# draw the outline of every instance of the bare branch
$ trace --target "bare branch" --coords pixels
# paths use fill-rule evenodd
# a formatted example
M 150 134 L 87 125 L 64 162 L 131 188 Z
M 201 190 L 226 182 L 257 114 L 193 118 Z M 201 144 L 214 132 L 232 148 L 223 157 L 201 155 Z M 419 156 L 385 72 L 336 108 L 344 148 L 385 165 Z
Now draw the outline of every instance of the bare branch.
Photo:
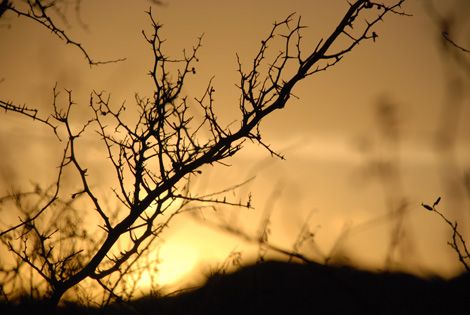
M 456 253 L 460 262 L 464 267 L 468 271 L 470 271 L 470 253 L 467 247 L 465 240 L 462 235 L 458 230 L 458 222 L 453 223 L 440 211 L 436 208 L 442 198 L 439 196 L 432 206 L 422 203 L 422 206 L 427 210 L 435 213 L 439 215 L 443 219 L 445 223 L 451 227 L 452 231 L 452 241 L 449 241 L 448 244 Z
M 273 156 L 284 158 L 261 138 L 261 123 L 268 115 L 285 107 L 298 83 L 307 77 L 334 66 L 360 42 L 378 39 L 373 27 L 388 14 L 406 15 L 398 9 L 405 0 L 396 0 L 390 5 L 364 0 L 358 0 L 351 5 L 338 25 L 325 40 L 320 40 L 314 50 L 303 53 L 301 32 L 305 27 L 294 13 L 274 24 L 247 70 L 238 62 L 240 97 L 239 102 L 240 118 L 224 127 L 221 123 L 216 108 L 216 93 L 211 79 L 201 97 L 194 99 L 203 112 L 199 117 L 191 113 L 188 97 L 181 92 L 188 79 L 196 74 L 197 55 L 202 44 L 202 35 L 190 49 L 184 50 L 179 58 L 171 58 L 165 54 L 165 41 L 161 35 L 162 26 L 155 19 L 151 10 L 147 12 L 153 29 L 151 33 L 142 32 L 153 56 L 153 64 L 149 72 L 154 88 L 152 96 L 144 97 L 136 94 L 132 108 L 136 109 L 136 120 L 129 120 L 124 103 L 116 108 L 110 102 L 110 96 L 104 92 L 92 91 L 88 104 L 93 116 L 77 128 L 70 120 L 75 106 L 71 91 L 66 90 L 65 106 L 60 106 L 58 89 L 54 88 L 53 113 L 48 119 L 38 118 L 36 110 L 0 102 L 0 108 L 29 117 L 56 129 L 63 128 L 66 139 L 55 192 L 46 207 L 35 206 L 34 214 L 1 234 L 2 241 L 19 237 L 16 243 L 10 246 L 13 253 L 44 279 L 48 286 L 49 304 L 55 307 L 65 293 L 87 278 L 96 280 L 110 298 L 115 295 L 119 283 L 124 283 L 123 273 L 139 272 L 135 263 L 176 215 L 202 207 L 226 206 L 252 208 L 251 193 L 245 202 L 226 199 L 225 193 L 239 187 L 235 185 L 217 192 L 203 195 L 190 193 L 191 179 L 203 175 L 203 167 L 217 164 L 228 165 L 228 160 L 242 149 L 245 141 L 252 141 L 264 148 Z M 41 226 L 38 219 L 48 208 L 52 209 L 62 183 L 60 175 L 66 168 L 74 174 L 77 182 L 69 200 L 81 199 L 85 204 L 82 216 L 89 208 L 101 221 L 101 239 L 90 241 L 85 233 L 69 229 L 64 239 L 54 228 Z M 116 186 L 112 188 L 116 200 L 125 207 L 124 211 L 113 213 L 92 187 L 89 177 L 93 175 L 82 161 L 78 143 L 93 127 L 97 133 L 114 173 Z M 13 7 L 7 9 L 39 22 L 60 38 L 80 48 L 90 64 L 96 64 L 81 47 L 56 26 L 46 13 L 50 7 L 39 1 L 28 1 L 30 11 L 21 11 Z M 265 221 L 257 241 L 273 250 L 306 261 L 307 257 L 267 244 L 269 221 Z M 366 16 L 375 16 L 372 21 L 362 24 L 358 21 Z M 82 238 L 89 247 L 84 250 L 76 242 Z M 57 222 L 65 214 L 55 209 Z M 65 251 L 61 248 L 62 241 L 70 245 Z M 21 209 L 25 206 L 18 202 L 17 208 Z M 72 211 L 68 203 L 66 209 Z
M 0 4 L 0 17 L 9 11 L 13 12 L 19 17 L 23 17 L 34 21 L 50 31 L 61 40 L 79 49 L 82 54 L 85 58 L 90 66 L 94 66 L 118 62 L 126 60 L 126 58 L 122 58 L 104 61 L 97 61 L 93 59 L 88 52 L 88 50 L 84 48 L 82 44 L 75 40 L 64 30 L 59 27 L 49 10 L 53 10 L 62 20 L 67 21 L 64 12 L 59 7 L 62 2 L 67 3 L 64 1 L 55 1 L 33 0 L 25 0 L 26 9 L 16 6 L 11 2 L 7 0 L 3 0 Z M 81 0 L 76 0 L 75 10 L 80 10 Z

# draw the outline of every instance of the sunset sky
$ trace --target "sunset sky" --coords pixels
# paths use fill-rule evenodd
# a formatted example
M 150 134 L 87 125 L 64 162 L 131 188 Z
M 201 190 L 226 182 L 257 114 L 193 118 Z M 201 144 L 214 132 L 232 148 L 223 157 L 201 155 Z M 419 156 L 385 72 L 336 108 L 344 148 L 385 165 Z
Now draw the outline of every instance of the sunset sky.
M 267 118 L 262 125 L 263 140 L 287 158 L 283 161 L 272 157 L 262 147 L 249 144 L 230 162 L 231 168 L 220 165 L 205 169 L 194 185 L 201 192 L 217 191 L 256 176 L 253 180 L 235 192 L 234 198 L 246 198 L 251 192 L 255 210 L 230 209 L 220 214 L 255 235 L 266 207 L 272 207 L 271 243 L 290 250 L 307 217 L 320 253 L 305 253 L 319 260 L 329 255 L 346 255 L 353 263 L 374 268 L 383 268 L 395 220 L 387 216 L 389 203 L 405 202 L 403 254 L 395 256 L 398 268 L 420 272 L 432 272 L 447 276 L 459 270 L 458 260 L 447 244 L 450 231 L 438 216 L 427 212 L 421 206 L 421 202 L 432 203 L 438 196 L 442 196 L 441 208 L 451 220 L 458 220 L 463 231 L 470 238 L 469 205 L 470 187 L 465 188 L 463 178 L 470 178 L 470 94 L 468 73 L 459 72 L 448 56 L 442 53 L 439 27 L 421 1 L 408 0 L 403 8 L 412 17 L 389 15 L 376 28 L 377 40 L 362 43 L 335 66 L 301 82 L 286 108 Z M 152 96 L 152 83 L 147 73 L 152 63 L 151 52 L 142 35 L 141 30 L 151 31 L 147 11 L 152 1 L 82 1 L 80 17 L 86 27 L 81 26 L 74 12 L 70 10 L 69 26 L 61 24 L 97 61 L 126 57 L 126 61 L 90 68 L 79 50 L 63 42 L 35 23 L 9 14 L 0 19 L 0 99 L 39 108 L 45 113 L 51 109 L 52 87 L 72 90 L 78 106 L 87 107 L 90 92 L 104 90 L 111 93 L 111 100 L 117 107 L 124 101 L 131 108 L 135 93 Z M 166 40 L 167 55 L 179 56 L 183 48 L 190 49 L 199 35 L 204 34 L 196 74 L 182 91 L 192 100 L 202 95 L 210 78 L 214 76 L 216 109 L 222 122 L 229 123 L 237 118 L 239 93 L 236 52 L 247 67 L 274 23 L 296 11 L 308 28 L 303 30 L 303 47 L 306 52 L 314 48 L 319 39 L 328 36 L 349 6 L 346 0 L 255 0 L 222 1 L 218 0 L 166 0 L 164 5 L 152 7 L 153 14 L 164 26 L 162 33 Z M 51 183 L 61 152 L 49 130 L 15 114 L 0 112 L 0 193 L 5 195 L 12 186 L 23 187 L 33 182 Z M 184 215 L 176 219 L 164 235 L 160 254 L 162 283 L 173 283 L 205 264 L 223 261 L 232 251 L 242 251 L 245 257 L 256 255 L 257 248 Z M 470 1 L 445 1 L 448 6 L 437 7 L 442 16 L 452 16 L 454 24 L 451 35 L 465 47 L 470 47 Z M 96 185 L 108 191 L 113 179 L 100 168 L 108 161 L 97 157 L 101 148 L 92 142 L 84 145 L 81 160 L 96 171 Z M 439 127 L 446 122 L 457 131 L 450 137 L 456 142 L 448 155 L 435 145 Z M 390 162 L 396 170 L 390 179 L 381 180 L 373 171 L 377 161 Z M 385 131 L 379 108 L 387 110 L 395 119 Z M 456 118 L 444 115 L 457 103 L 461 105 Z M 387 136 L 396 131 L 399 136 L 395 147 L 387 141 Z M 463 83 L 460 96 L 451 90 L 460 77 Z

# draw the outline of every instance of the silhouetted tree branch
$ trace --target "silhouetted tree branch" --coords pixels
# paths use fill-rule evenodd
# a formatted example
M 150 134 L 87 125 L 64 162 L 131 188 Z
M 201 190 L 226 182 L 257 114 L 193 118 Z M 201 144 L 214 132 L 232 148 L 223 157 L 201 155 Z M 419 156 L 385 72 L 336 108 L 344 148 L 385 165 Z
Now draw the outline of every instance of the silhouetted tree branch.
M 432 206 L 422 203 L 422 205 L 425 209 L 433 212 L 437 214 L 442 218 L 445 223 L 451 227 L 452 231 L 452 240 L 447 243 L 455 252 L 458 256 L 459 262 L 465 267 L 466 271 L 470 271 L 470 253 L 468 249 L 464 238 L 458 229 L 458 225 L 457 221 L 453 223 L 440 211 L 437 208 L 438 205 L 442 197 L 438 197 L 436 201 L 434 202 Z
M 3 0 L 0 4 L 0 18 L 10 11 L 19 17 L 23 17 L 32 20 L 49 30 L 61 40 L 79 49 L 87 61 L 90 66 L 117 62 L 125 60 L 125 58 L 116 59 L 107 61 L 98 61 L 94 60 L 80 42 L 74 39 L 62 28 L 58 26 L 57 17 L 67 24 L 67 7 L 70 3 L 66 1 L 22 0 L 15 1 Z M 81 0 L 74 0 L 74 7 L 77 17 L 81 16 L 79 13 L 81 4 Z
M 444 53 L 458 64 L 461 70 L 465 71 L 467 77 L 470 76 L 470 62 L 466 53 L 470 53 L 470 50 L 462 44 L 458 42 L 455 38 L 458 27 L 452 14 L 447 15 L 439 11 L 436 7 L 433 1 L 426 1 L 425 6 L 430 16 L 438 26 L 441 38 L 442 48 Z M 458 7 L 453 9 L 458 11 Z
M 77 20 L 83 28 L 87 28 L 86 24 L 82 21 L 80 12 L 82 4 L 82 0 L 65 1 L 61 0 L 50 1 L 44 0 L 18 0 L 14 1 L 8 0 L 2 0 L 0 3 L 0 19 L 5 14 L 10 11 L 20 17 L 26 18 L 35 22 L 49 30 L 61 40 L 79 49 L 87 61 L 90 66 L 93 66 L 123 61 L 127 58 L 121 58 L 103 61 L 98 61 L 92 58 L 87 49 L 78 41 L 70 36 L 69 33 L 59 26 L 57 20 L 60 19 L 62 23 L 68 25 L 69 13 L 68 14 L 69 6 L 72 6 Z M 149 1 L 156 5 L 163 5 L 163 1 L 153 0 Z
M 161 33 L 162 26 L 155 19 L 150 9 L 148 13 L 154 32 L 143 34 L 151 49 L 154 62 L 149 74 L 154 86 L 153 95 L 147 97 L 135 96 L 137 118 L 133 120 L 126 116 L 126 107 L 122 105 L 116 109 L 110 102 L 109 93 L 94 91 L 90 94 L 89 107 L 92 113 L 88 121 L 78 127 L 71 121 L 76 105 L 71 91 L 65 89 L 65 104 L 61 105 L 59 89 L 54 88 L 53 113 L 47 118 L 38 119 L 36 110 L 0 102 L 0 108 L 38 120 L 52 128 L 56 134 L 63 135 L 64 151 L 52 196 L 40 194 L 46 198 L 36 205 L 28 208 L 23 204 L 17 204 L 17 208 L 25 209 L 19 223 L 1 232 L 2 238 L 12 253 L 36 272 L 45 282 L 50 305 L 54 308 L 66 292 L 85 280 L 93 280 L 112 294 L 116 293 L 115 284 L 106 282 L 116 274 L 118 282 L 168 224 L 173 217 L 197 204 L 214 205 L 221 204 L 251 208 L 251 200 L 236 202 L 231 201 L 221 194 L 198 196 L 190 190 L 191 178 L 201 176 L 203 166 L 218 164 L 226 165 L 226 160 L 240 151 L 247 140 L 262 145 L 271 155 L 282 157 L 262 140 L 260 126 L 265 117 L 276 111 L 284 108 L 298 83 L 307 77 L 334 66 L 358 44 L 379 37 L 372 28 L 388 14 L 407 15 L 399 9 L 405 0 L 393 0 L 390 4 L 374 1 L 360 0 L 352 3 L 338 25 L 328 37 L 319 41 L 313 51 L 303 52 L 301 32 L 304 27 L 294 14 L 274 24 L 270 33 L 262 42 L 251 66 L 246 71 L 238 58 L 239 86 L 241 94 L 239 103 L 240 117 L 236 124 L 222 126 L 215 110 L 215 89 L 210 81 L 201 97 L 195 99 L 203 114 L 198 118 L 191 114 L 188 98 L 181 94 L 189 76 L 196 74 L 197 55 L 201 45 L 202 37 L 178 59 L 165 55 L 164 42 Z M 114 215 L 91 182 L 92 174 L 82 161 L 79 141 L 94 128 L 97 131 L 113 169 L 117 186 L 113 188 L 114 196 L 124 210 Z M 84 203 L 82 212 L 91 210 L 99 219 L 101 232 L 90 239 L 86 228 L 74 228 L 64 234 L 58 225 L 50 224 L 50 217 L 58 224 L 64 220 L 63 216 L 79 202 Z M 68 42 L 75 44 L 46 17 L 48 6 L 38 1 L 27 1 L 33 18 Z M 64 190 L 61 174 L 66 170 L 76 173 L 80 186 L 71 193 Z M 280 51 L 271 58 L 267 46 L 281 46 Z M 22 15 L 28 14 L 9 5 L 8 9 Z M 84 249 L 78 240 L 85 240 Z M 84 53 L 90 64 L 94 62 Z
M 464 52 L 469 53 L 470 53 L 470 50 L 465 48 L 458 44 L 452 39 L 450 37 L 448 33 L 447 32 L 443 32 L 442 35 L 444 38 L 446 40 L 455 47 Z

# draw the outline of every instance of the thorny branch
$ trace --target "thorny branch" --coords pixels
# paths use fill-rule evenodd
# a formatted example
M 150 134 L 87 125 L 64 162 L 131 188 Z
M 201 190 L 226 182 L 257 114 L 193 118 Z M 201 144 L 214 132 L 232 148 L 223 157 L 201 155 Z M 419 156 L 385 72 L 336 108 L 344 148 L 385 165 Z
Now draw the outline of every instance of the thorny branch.
M 0 100 L 0 109 L 4 109 L 6 113 L 7 112 L 15 112 L 23 115 L 32 119 L 40 122 L 44 124 L 53 129 L 53 131 L 58 138 L 57 129 L 58 125 L 56 125 L 52 122 L 50 117 L 44 118 L 39 116 L 38 114 L 38 110 L 34 108 L 29 108 L 28 106 L 24 105 L 16 105 L 11 102 L 7 101 Z
M 452 223 L 443 213 L 436 208 L 440 201 L 442 197 L 438 197 L 436 201 L 434 202 L 432 206 L 422 203 L 423 207 L 428 210 L 438 214 L 452 229 L 452 241 L 449 241 L 448 244 L 455 252 L 458 256 L 458 258 L 461 263 L 467 271 L 470 271 L 470 253 L 467 247 L 465 240 L 462 235 L 458 230 L 458 223 L 456 222 Z
M 206 205 L 220 204 L 251 208 L 251 197 L 245 202 L 232 202 L 224 196 L 225 192 L 200 196 L 190 193 L 191 178 L 201 176 L 203 166 L 216 164 L 226 165 L 225 161 L 243 148 L 244 141 L 249 140 L 262 146 L 272 155 L 283 158 L 262 140 L 260 126 L 262 120 L 273 112 L 284 108 L 296 85 L 302 80 L 334 66 L 359 43 L 378 38 L 372 28 L 388 14 L 407 15 L 399 9 L 405 0 L 397 0 L 388 5 L 378 1 L 359 0 L 352 3 L 334 31 L 324 40 L 320 40 L 313 51 L 303 54 L 301 31 L 305 28 L 294 14 L 274 24 L 269 34 L 262 42 L 249 70 L 245 70 L 238 57 L 239 86 L 241 93 L 239 104 L 241 117 L 237 124 L 222 126 L 217 116 L 215 105 L 215 91 L 210 80 L 203 96 L 194 99 L 204 114 L 200 117 L 191 115 L 189 99 L 180 92 L 190 76 L 196 74 L 197 53 L 201 47 L 202 37 L 198 38 L 194 46 L 176 60 L 164 54 L 164 40 L 161 36 L 161 25 L 154 19 L 151 9 L 148 13 L 154 33 L 142 32 L 152 51 L 154 62 L 149 74 L 155 88 L 151 97 L 134 96 L 138 117 L 132 122 L 124 114 L 127 108 L 123 105 L 115 109 L 107 93 L 95 91 L 91 93 L 89 106 L 93 117 L 78 129 L 70 122 L 75 105 L 71 91 L 67 91 L 66 104 L 62 110 L 58 103 L 59 93 L 54 89 L 53 115 L 40 121 L 54 128 L 65 129 L 66 139 L 64 154 L 59 171 L 67 167 L 78 174 L 79 188 L 65 199 L 86 201 L 87 205 L 81 213 L 95 213 L 101 221 L 102 239 L 85 254 L 78 247 L 77 234 L 70 233 L 68 241 L 76 241 L 68 250 L 58 246 L 57 233 L 41 230 L 36 220 L 26 220 L 2 233 L 3 239 L 17 233 L 19 245 L 9 241 L 10 250 L 39 274 L 48 285 L 50 304 L 55 306 L 66 291 L 86 279 L 93 279 L 102 286 L 108 278 L 127 269 L 161 233 L 175 215 L 201 204 Z M 95 125 L 115 174 L 114 196 L 126 210 L 114 216 L 90 183 L 89 176 L 93 175 L 82 162 L 77 143 Z M 38 119 L 35 111 L 10 104 L 0 103 L 0 108 Z M 42 18 L 48 7 L 38 1 L 28 1 L 33 17 Z M 36 244 L 36 254 L 25 251 L 29 243 Z M 267 46 L 282 47 L 271 58 L 272 50 Z M 111 296 L 115 289 L 112 284 L 106 287 Z M 61 31 L 55 30 L 57 37 L 65 36 Z M 44 25 L 53 25 L 47 18 Z M 56 186 L 61 187 L 60 175 Z
M 74 39 L 62 28 L 58 24 L 54 14 L 66 24 L 68 23 L 65 11 L 67 10 L 68 2 L 64 1 L 27 0 L 15 1 L 3 0 L 0 4 L 0 18 L 9 11 L 16 14 L 19 17 L 23 17 L 34 21 L 50 31 L 61 40 L 79 49 L 82 54 L 85 58 L 90 66 L 94 66 L 104 64 L 113 63 L 126 60 L 122 58 L 106 61 L 95 61 L 90 55 L 87 49 L 84 48 L 83 45 Z M 81 0 L 75 0 L 75 9 L 77 17 L 81 17 L 79 13 L 81 4 Z

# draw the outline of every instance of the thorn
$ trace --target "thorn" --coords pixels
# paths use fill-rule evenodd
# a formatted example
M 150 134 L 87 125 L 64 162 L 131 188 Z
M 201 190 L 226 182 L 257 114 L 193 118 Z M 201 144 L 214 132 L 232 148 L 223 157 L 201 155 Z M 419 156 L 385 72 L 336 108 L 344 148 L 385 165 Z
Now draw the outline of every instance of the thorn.
M 372 38 L 375 43 L 376 39 L 378 36 L 375 32 L 374 32 L 372 32 Z

